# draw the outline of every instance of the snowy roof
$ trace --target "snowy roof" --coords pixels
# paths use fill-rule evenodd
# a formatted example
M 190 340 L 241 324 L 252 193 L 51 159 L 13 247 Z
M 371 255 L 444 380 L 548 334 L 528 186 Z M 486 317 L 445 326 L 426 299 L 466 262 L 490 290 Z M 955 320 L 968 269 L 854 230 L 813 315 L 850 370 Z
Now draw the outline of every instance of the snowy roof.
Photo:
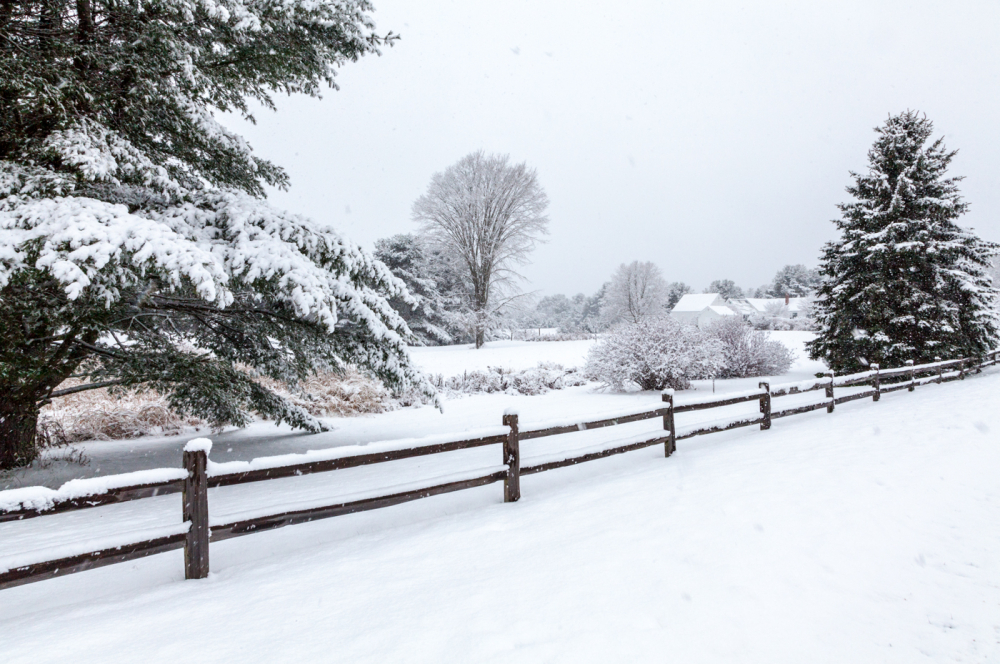
M 723 303 L 722 299 L 718 293 L 709 293 L 705 294 L 684 294 L 672 310 L 675 312 L 700 312 L 711 306 Z
M 736 315 L 736 312 L 728 306 L 710 306 L 709 309 L 719 315 L 726 316 L 732 315 Z

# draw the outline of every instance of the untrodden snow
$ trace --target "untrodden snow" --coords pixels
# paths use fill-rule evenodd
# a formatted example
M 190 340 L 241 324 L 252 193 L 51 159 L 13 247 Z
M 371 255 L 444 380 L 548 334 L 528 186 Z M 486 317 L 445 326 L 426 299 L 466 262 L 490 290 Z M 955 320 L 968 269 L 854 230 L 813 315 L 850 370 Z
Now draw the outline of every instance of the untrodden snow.
M 205 581 L 184 581 L 180 551 L 0 592 L 3 660 L 12 663 L 139 661 L 155 662 L 664 662 L 926 662 L 1000 660 L 1000 371 L 992 369 L 964 381 L 884 395 L 879 403 L 864 400 L 775 422 L 770 432 L 745 429 L 684 441 L 668 460 L 659 446 L 617 457 L 522 478 L 522 501 L 504 505 L 497 485 L 213 544 L 212 573 Z M 20 528 L 46 518 L 5 525 L 0 539 Z M 288 488 L 311 478 L 290 478 Z

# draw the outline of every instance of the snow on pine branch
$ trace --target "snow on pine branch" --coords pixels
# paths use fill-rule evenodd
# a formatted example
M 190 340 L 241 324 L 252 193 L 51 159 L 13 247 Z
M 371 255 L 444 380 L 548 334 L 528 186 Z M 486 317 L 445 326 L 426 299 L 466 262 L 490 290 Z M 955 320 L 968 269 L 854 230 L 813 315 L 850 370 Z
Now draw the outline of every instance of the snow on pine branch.
M 232 302 L 231 288 L 270 281 L 279 297 L 291 304 L 299 317 L 319 320 L 331 332 L 342 313 L 363 322 L 376 339 L 402 340 L 406 325 L 385 299 L 405 293 L 405 286 L 381 264 L 359 249 L 346 243 L 329 228 L 319 228 L 307 219 L 275 210 L 264 202 L 242 193 L 215 191 L 200 195 L 197 200 L 156 212 L 130 213 L 125 206 L 82 197 L 59 197 L 24 201 L 0 213 L 0 288 L 6 285 L 14 273 L 29 267 L 45 271 L 62 284 L 70 300 L 87 293 L 110 303 L 117 299 L 119 287 L 156 275 L 175 289 L 188 281 L 205 301 L 224 307 Z

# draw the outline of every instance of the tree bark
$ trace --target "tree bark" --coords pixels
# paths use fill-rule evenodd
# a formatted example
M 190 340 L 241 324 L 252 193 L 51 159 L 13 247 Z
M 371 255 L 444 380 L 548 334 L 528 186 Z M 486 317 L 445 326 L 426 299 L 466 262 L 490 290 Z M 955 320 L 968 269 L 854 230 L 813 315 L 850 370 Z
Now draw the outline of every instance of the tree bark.
M 0 397 L 0 469 L 9 469 L 30 464 L 37 457 L 36 436 L 36 428 L 39 411 L 34 401 L 23 402 Z

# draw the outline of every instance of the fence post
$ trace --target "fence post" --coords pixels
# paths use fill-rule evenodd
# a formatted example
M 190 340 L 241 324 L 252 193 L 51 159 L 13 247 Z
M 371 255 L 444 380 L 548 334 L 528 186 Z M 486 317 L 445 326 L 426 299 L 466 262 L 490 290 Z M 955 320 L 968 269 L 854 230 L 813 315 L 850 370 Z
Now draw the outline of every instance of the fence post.
M 504 481 L 504 502 L 516 502 L 520 497 L 519 477 L 520 472 L 519 438 L 518 415 L 515 411 L 508 410 L 503 416 L 503 425 L 511 427 L 503 447 L 503 456 L 504 462 L 508 467 L 507 474 Z
M 827 407 L 827 413 L 833 413 L 835 408 L 834 391 L 833 380 L 834 382 L 834 372 L 830 371 L 825 374 L 829 377 L 830 382 L 826 389 L 826 397 L 830 399 L 830 403 Z
M 764 389 L 765 393 L 760 396 L 759 403 L 760 412 L 763 414 L 763 420 L 760 425 L 760 430 L 768 430 L 771 426 L 771 399 L 769 383 L 767 382 L 759 382 L 759 388 Z
M 185 579 L 207 578 L 209 571 L 209 543 L 210 535 L 208 505 L 207 468 L 207 457 L 211 447 L 211 440 L 200 438 L 188 442 L 183 449 L 183 464 L 188 473 L 184 483 L 182 503 L 183 520 L 190 523 L 185 542 Z
M 937 381 L 939 385 L 943 382 L 943 368 L 939 366 L 938 369 L 938 379 Z M 941 358 L 936 356 L 934 359 L 935 362 L 940 362 Z
M 965 377 L 965 361 L 964 359 L 959 362 L 959 379 L 964 381 Z
M 671 456 L 676 450 L 676 439 L 674 417 L 674 389 L 667 389 L 662 392 L 661 398 L 663 402 L 668 403 L 668 410 L 663 416 L 663 429 L 668 432 L 668 437 L 664 445 L 665 457 Z
M 873 386 L 874 388 L 873 401 L 880 401 L 880 364 L 872 364 L 871 366 L 873 367 L 875 372 L 873 378 Z
M 913 392 L 915 388 L 915 370 L 913 369 L 914 361 L 912 360 L 907 360 L 904 364 L 910 367 L 909 376 L 910 374 L 910 384 L 908 388 L 908 392 Z

